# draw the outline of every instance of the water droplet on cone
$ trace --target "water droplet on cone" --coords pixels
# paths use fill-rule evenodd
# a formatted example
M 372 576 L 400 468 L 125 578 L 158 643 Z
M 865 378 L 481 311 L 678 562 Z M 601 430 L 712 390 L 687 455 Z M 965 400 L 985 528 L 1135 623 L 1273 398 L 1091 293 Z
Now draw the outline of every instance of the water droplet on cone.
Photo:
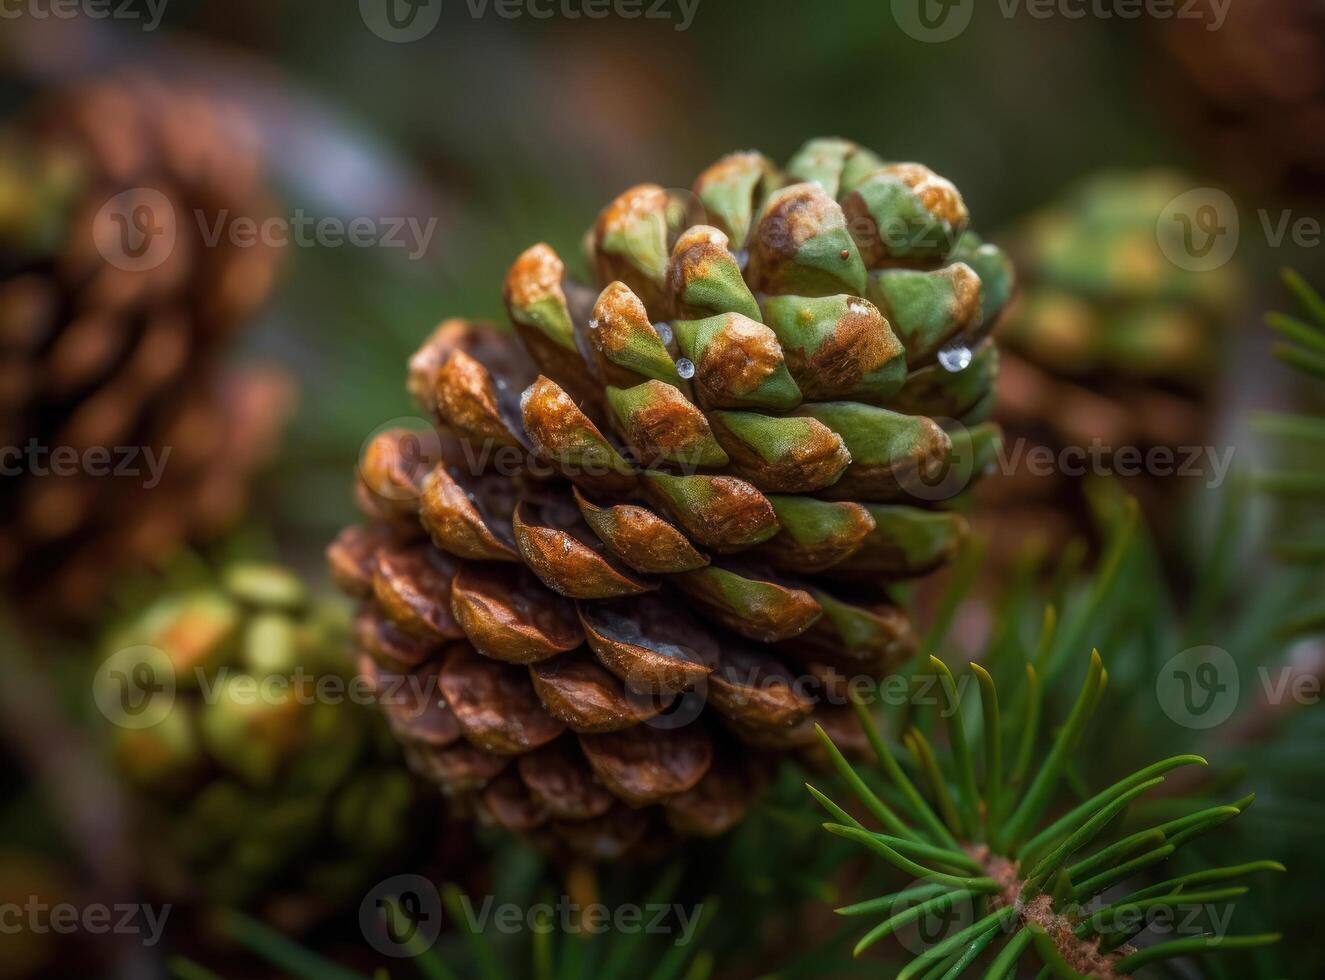
M 973 353 L 966 344 L 959 342 L 954 342 L 941 349 L 938 354 L 938 360 L 941 366 L 949 372 L 956 373 L 963 371 L 970 365 L 973 359 Z

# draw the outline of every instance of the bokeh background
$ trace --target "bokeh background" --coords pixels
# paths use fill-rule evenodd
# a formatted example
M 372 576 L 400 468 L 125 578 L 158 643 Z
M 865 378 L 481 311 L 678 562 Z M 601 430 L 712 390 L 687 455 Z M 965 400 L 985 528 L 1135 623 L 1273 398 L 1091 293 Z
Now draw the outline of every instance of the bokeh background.
M 681 188 L 722 152 L 753 147 L 782 160 L 812 135 L 848 136 L 888 157 L 923 161 L 961 187 L 977 228 L 1000 242 L 1017 242 L 1031 216 L 1099 173 L 1164 169 L 1176 174 L 1175 192 L 1215 187 L 1231 196 L 1240 224 L 1230 288 L 1215 301 L 1223 332 L 1201 413 L 1213 444 L 1237 447 L 1237 473 L 1248 475 L 1277 451 L 1247 420 L 1254 410 L 1312 407 L 1315 393 L 1273 357 L 1265 311 L 1293 307 L 1278 270 L 1296 268 L 1307 282 L 1325 286 L 1325 5 L 1307 0 L 1230 0 L 1229 5 L 1197 3 L 1197 18 L 1048 15 L 980 2 L 960 36 L 937 43 L 906 33 L 888 1 L 661 0 L 658 18 L 572 17 L 558 1 L 535 5 L 552 16 L 503 16 L 496 1 L 441 0 L 436 25 L 422 38 L 402 44 L 371 28 L 370 0 L 161 0 L 158 25 L 148 4 L 127 4 L 139 17 L 39 16 L 29 11 L 0 22 L 0 113 L 21 121 L 44 96 L 78 82 L 129 70 L 215 93 L 248 113 L 280 210 L 323 218 L 412 221 L 430 233 L 401 247 L 285 246 L 271 297 L 227 346 L 225 358 L 278 367 L 297 393 L 279 452 L 267 463 L 226 545 L 278 557 L 321 586 L 325 543 L 355 514 L 349 476 L 367 438 L 391 421 L 418 415 L 403 386 L 406 359 L 436 322 L 450 314 L 504 320 L 499 282 L 511 259 L 540 239 L 571 256 L 602 202 L 640 180 Z M 64 624 L 34 632 L 14 624 L 3 684 L 7 734 L 4 873 L 23 886 L 27 874 L 73 894 L 89 884 L 130 889 L 132 854 L 121 854 L 115 789 L 101 765 L 75 655 L 88 631 Z M 1321 582 L 1275 579 L 1272 561 L 1251 544 L 1236 549 L 1231 580 L 1210 588 L 1198 573 L 1225 497 L 1193 485 L 1173 491 L 1179 502 L 1149 512 L 1180 618 L 1204 601 L 1210 643 L 1218 598 L 1265 590 L 1288 606 Z M 1315 723 L 1243 767 L 1319 780 Z M 1267 976 L 1313 976 L 1322 963 L 1312 937 L 1300 934 L 1287 952 L 1256 967 Z M 1301 879 L 1264 905 L 1265 919 L 1315 899 Z M 112 958 L 123 975 L 159 975 L 158 949 Z M 1251 837 L 1275 851 L 1304 846 L 1270 818 Z M 30 954 L 56 976 L 79 956 L 72 942 Z M 1157 727 L 1112 741 L 1118 759 L 1163 737 Z M 505 854 L 497 862 L 514 881 L 537 881 L 529 857 Z M 1121 644 L 1142 600 L 1118 601 L 1110 628 Z M 1325 809 L 1306 798 L 1285 809 L 1294 827 L 1309 826 Z M 1265 510 L 1251 509 L 1238 534 L 1257 541 Z M 23 957 L 0 963 L 0 976 L 25 976 Z M 1274 648 L 1250 653 L 1271 660 L 1289 645 L 1270 627 Z M 330 945 L 348 962 L 360 957 L 352 938 Z M 230 977 L 270 972 L 241 957 Z M 978 612 L 957 621 L 976 633 L 988 625 Z M 1299 857 L 1319 872 L 1319 844 Z M 1107 776 L 1116 762 L 1102 749 L 1098 763 Z M 1303 233 L 1276 240 L 1282 221 Z M 1148 624 L 1176 613 L 1150 608 Z M 1295 456 L 1310 471 L 1322 457 Z
M 977 11 L 960 37 L 926 44 L 901 31 L 887 3 L 845 0 L 829 10 L 785 0 L 757 5 L 700 2 L 686 30 L 680 4 L 663 5 L 664 19 L 472 16 L 469 3 L 442 3 L 436 28 L 415 43 L 391 43 L 368 29 L 355 4 L 169 2 L 156 32 L 113 21 L 12 22 L 4 40 L 13 77 L 5 103 L 16 110 L 35 88 L 117 67 L 143 67 L 205 78 L 251 106 L 272 145 L 272 165 L 285 206 L 319 216 L 437 219 L 427 254 L 411 259 L 409 248 L 290 249 L 287 279 L 273 309 L 246 341 L 274 353 L 298 374 L 306 395 L 277 489 L 286 513 L 320 541 L 350 513 L 345 494 L 329 492 L 365 436 L 364 419 L 390 420 L 412 411 L 397 380 L 423 329 L 446 315 L 501 317 L 498 275 L 530 241 L 545 240 L 570 255 L 605 197 L 644 179 L 684 188 L 707 162 L 737 146 L 784 158 L 811 134 L 842 134 L 888 154 L 923 160 L 960 185 L 978 228 L 999 231 L 1099 170 L 1168 166 L 1190 175 L 1191 187 L 1226 186 L 1237 195 L 1245 226 L 1239 253 L 1262 300 L 1242 310 L 1246 353 L 1267 348 L 1253 336 L 1279 267 L 1322 269 L 1321 249 L 1267 241 L 1258 214 L 1317 217 L 1325 160 L 1320 125 L 1325 103 L 1318 11 L 1313 3 L 1232 4 L 1220 31 L 1211 19 L 1050 18 Z M 1251 391 L 1251 362 L 1238 355 L 1241 391 Z

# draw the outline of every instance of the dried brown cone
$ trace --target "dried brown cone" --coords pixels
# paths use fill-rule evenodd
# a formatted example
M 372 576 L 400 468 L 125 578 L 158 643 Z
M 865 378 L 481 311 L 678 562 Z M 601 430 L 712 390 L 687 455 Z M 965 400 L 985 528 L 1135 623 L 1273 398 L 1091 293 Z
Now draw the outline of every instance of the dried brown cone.
M 270 217 L 275 207 L 265 188 L 256 139 L 239 113 L 201 92 L 135 75 L 97 81 L 52 93 L 0 137 L 7 144 L 0 176 L 0 435 L 6 470 L 0 493 L 0 572 L 23 597 L 25 610 L 78 616 L 96 611 L 112 575 L 124 567 L 163 560 L 183 542 L 208 536 L 232 522 L 242 509 L 251 472 L 270 454 L 292 394 L 287 379 L 271 370 L 227 371 L 219 362 L 223 343 L 268 298 L 278 266 L 276 250 L 227 234 L 235 221 Z
M 820 724 L 848 747 L 864 745 L 842 691 L 847 678 L 878 676 L 915 649 L 913 630 L 889 587 L 945 564 L 968 533 L 962 516 L 928 506 L 936 480 L 962 452 L 993 440 L 985 416 L 997 358 L 986 337 L 1008 288 L 1004 257 L 965 234 L 966 211 L 953 185 L 917 164 L 889 165 L 845 140 L 817 140 L 804 147 L 784 173 L 758 153 L 733 154 L 702 173 L 691 194 L 640 184 L 607 205 L 588 237 L 596 289 L 574 283 L 553 248 L 537 244 L 515 260 L 504 294 L 516 336 L 461 319 L 443 322 L 410 361 L 409 390 L 436 421 L 435 432 L 386 431 L 371 441 L 361 461 L 358 498 L 370 524 L 347 529 L 328 550 L 333 576 L 360 604 L 357 636 L 365 663 L 384 675 L 411 675 L 433 693 L 425 712 L 387 708 L 416 768 L 500 826 L 592 858 L 658 848 L 671 834 L 717 835 L 741 821 L 778 757 L 812 752 Z
M 998 333 L 1004 357 L 998 384 L 997 415 L 1007 434 L 1006 471 L 980 488 L 981 510 L 997 552 L 1014 561 L 1032 537 L 1052 550 L 1076 534 L 1091 538 L 1092 523 L 1084 489 L 1093 475 L 1120 476 L 1152 517 L 1163 517 L 1194 481 L 1173 475 L 1195 449 L 1204 465 L 1212 436 L 1217 383 L 1238 309 L 1241 281 L 1235 264 L 1199 273 L 1182 268 L 1166 256 L 1156 233 L 1167 205 L 1197 185 L 1173 171 L 1154 170 L 1097 174 L 1027 220 L 1008 239 L 1022 286 Z

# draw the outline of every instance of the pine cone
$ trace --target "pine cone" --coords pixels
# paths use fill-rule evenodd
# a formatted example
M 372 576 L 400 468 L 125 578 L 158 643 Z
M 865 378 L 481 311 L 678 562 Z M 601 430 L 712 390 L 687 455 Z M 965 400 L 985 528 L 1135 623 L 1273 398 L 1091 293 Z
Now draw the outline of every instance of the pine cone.
M 98 702 L 116 726 L 111 739 L 113 762 L 131 791 L 149 886 L 168 899 L 258 907 L 292 927 L 306 925 L 357 897 L 408 837 L 404 831 L 414 792 L 395 745 L 343 666 L 348 623 L 339 605 L 311 600 L 294 574 L 275 566 L 235 563 L 213 580 L 169 586 L 128 621 L 107 631 L 103 664 L 98 674 Z
M 981 488 L 997 548 L 1008 553 L 1023 548 L 1027 534 L 1042 534 L 1053 544 L 1089 525 L 1080 479 L 1063 473 L 1064 449 L 1101 450 L 1101 468 L 1113 470 L 1108 460 L 1119 448 L 1204 447 L 1210 438 L 1212 397 L 1240 294 L 1239 275 L 1232 265 L 1210 272 L 1189 272 L 1171 263 L 1161 250 L 1155 230 L 1166 205 L 1195 185 L 1168 171 L 1104 174 L 1083 183 L 1059 203 L 1035 215 L 1011 236 L 1010 244 L 1024 288 L 999 329 L 1004 358 L 998 386 L 998 419 L 1008 433 L 1009 458 L 1022 468 Z M 1183 480 L 1160 475 L 1127 481 L 1129 488 L 1153 514 L 1163 513 L 1183 489 Z M 1048 446 L 1055 461 L 1052 475 L 1032 471 L 1029 454 Z
M 394 430 L 374 438 L 361 461 L 358 499 L 372 524 L 345 530 L 328 552 L 334 578 L 362 603 L 355 632 L 368 670 L 424 678 L 439 693 L 423 718 L 392 717 L 413 764 L 452 797 L 474 801 L 482 818 L 592 857 L 610 858 L 661 842 L 660 817 L 678 833 L 716 835 L 741 821 L 773 759 L 814 747 L 816 723 L 863 745 L 840 689 L 849 677 L 880 674 L 916 649 L 913 631 L 890 586 L 945 564 L 968 532 L 961 515 L 917 505 L 947 468 L 987 454 L 997 434 L 985 417 L 998 356 L 986 337 L 1009 290 L 1010 269 L 1001 253 L 966 232 L 967 211 L 955 187 L 919 164 L 891 164 L 844 140 L 808 143 L 783 173 L 757 152 L 729 155 L 701 174 L 691 195 L 648 184 L 632 187 L 604 209 L 586 240 L 597 291 L 572 282 L 554 249 L 540 243 L 519 256 L 507 275 L 504 298 L 520 344 L 491 326 L 448 319 L 410 361 L 409 390 L 439 423 L 435 436 Z
M 4 136 L 8 149 L 0 166 L 0 441 L 7 473 L 0 491 L 0 568 L 32 612 L 35 603 L 64 617 L 93 612 L 115 570 L 165 557 L 183 541 L 216 533 L 242 510 L 249 474 L 274 450 L 274 437 L 292 394 L 285 377 L 267 369 L 225 373 L 218 362 L 222 344 L 268 296 L 278 264 L 272 247 L 207 237 L 217 224 L 271 215 L 255 145 L 241 117 L 202 94 L 133 76 L 88 84 L 52 95 Z M 116 251 L 123 219 L 145 217 L 142 263 Z M 173 229 L 173 245 L 156 233 Z

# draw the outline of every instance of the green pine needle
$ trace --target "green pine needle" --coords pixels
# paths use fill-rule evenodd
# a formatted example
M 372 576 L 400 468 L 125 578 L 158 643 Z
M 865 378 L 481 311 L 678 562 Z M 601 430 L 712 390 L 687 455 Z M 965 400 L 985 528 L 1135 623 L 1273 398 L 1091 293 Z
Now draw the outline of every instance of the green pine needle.
M 1277 943 L 1282 937 L 1279 933 L 1243 936 L 1211 936 L 1187 938 L 1154 945 L 1138 951 L 1119 960 L 1116 966 L 1121 971 L 1130 972 L 1152 962 L 1193 953 L 1219 950 L 1248 949 Z
M 937 677 L 943 694 L 942 715 L 946 723 L 949 746 L 957 768 L 961 802 L 958 818 L 962 830 L 968 838 L 975 834 L 979 821 L 980 795 L 977 789 L 975 773 L 966 738 L 959 695 L 955 679 L 947 665 L 937 657 L 930 656 L 930 665 Z
M 223 910 L 218 915 L 218 925 L 221 932 L 235 942 L 295 977 L 304 980 L 364 980 L 360 976 L 317 955 L 264 923 L 233 910 Z
M 1315 322 L 1316 329 L 1325 331 L 1325 300 L 1297 271 L 1290 269 L 1285 269 L 1281 271 L 1283 280 Z
M 1046 821 L 1044 817 L 1055 804 L 1066 775 L 1089 772 L 1077 755 L 1083 732 L 1108 687 L 1108 674 L 1098 650 L 1092 652 L 1077 698 L 1037 767 L 1033 765 L 1035 739 L 1025 740 L 1025 726 L 1038 727 L 1047 694 L 1032 663 L 1025 663 L 1027 681 L 1011 732 L 1004 729 L 994 675 L 979 664 L 969 666 L 980 687 L 981 726 L 965 725 L 957 680 L 948 667 L 932 657 L 929 665 L 941 692 L 939 710 L 904 733 L 903 741 L 914 757 L 921 780 L 912 784 L 867 711 L 856 705 L 880 768 L 901 802 L 897 808 L 886 805 L 821 730 L 820 737 L 843 780 L 882 830 L 870 829 L 812 786 L 809 792 L 834 820 L 823 825 L 832 834 L 865 847 L 918 885 L 841 907 L 836 912 L 852 918 L 882 916 L 856 943 L 857 956 L 906 925 L 966 902 L 975 907 L 975 922 L 920 951 L 896 973 L 898 980 L 956 980 L 984 955 L 991 957 L 985 980 L 1014 980 L 1035 956 L 1043 977 L 1078 977 L 1071 964 L 1103 956 L 1118 977 L 1153 960 L 1195 952 L 1243 949 L 1273 941 L 1269 935 L 1184 939 L 1134 952 L 1124 943 L 1154 909 L 1232 902 L 1248 890 L 1236 880 L 1259 871 L 1282 869 L 1272 861 L 1198 871 L 1134 891 L 1099 910 L 1099 895 L 1169 859 L 1184 843 L 1239 815 L 1251 804 L 1251 796 L 1228 804 L 1169 810 L 1159 825 L 1123 830 L 1123 815 L 1178 767 L 1207 765 L 1199 755 L 1179 754 L 1147 765 Z M 1004 739 L 1018 738 L 1018 767 L 1009 777 L 1003 767 Z M 1054 616 L 1048 613 L 1042 635 L 1054 635 Z
M 1325 541 L 1320 528 L 1325 519 L 1325 478 L 1320 474 L 1319 458 L 1325 437 L 1325 417 L 1264 411 L 1253 418 L 1252 425 L 1276 447 L 1276 462 L 1255 476 L 1255 487 L 1275 500 L 1278 541 L 1272 543 L 1272 552 L 1281 560 L 1294 563 L 1319 563 L 1325 560 Z M 1265 320 L 1283 339 L 1272 346 L 1277 359 L 1312 379 L 1325 380 L 1325 300 L 1296 271 L 1284 270 L 1282 278 L 1306 315 L 1301 318 L 1278 312 L 1267 313 Z

